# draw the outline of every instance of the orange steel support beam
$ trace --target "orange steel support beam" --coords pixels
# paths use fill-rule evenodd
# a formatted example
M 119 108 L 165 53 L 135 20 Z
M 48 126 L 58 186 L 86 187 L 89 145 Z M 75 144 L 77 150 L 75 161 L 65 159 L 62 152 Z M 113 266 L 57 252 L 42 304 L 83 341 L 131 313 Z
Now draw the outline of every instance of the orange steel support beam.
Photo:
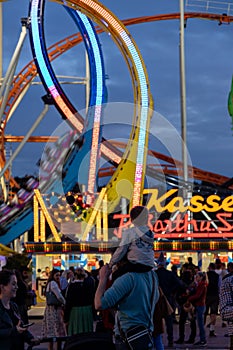
M 56 142 L 58 139 L 58 137 L 54 136 L 30 136 L 27 142 L 45 143 L 50 142 Z M 4 138 L 4 142 L 17 143 L 23 142 L 24 136 L 19 136 L 5 135 Z
M 169 164 L 150 164 L 149 166 L 154 168 L 159 167 L 155 171 L 162 172 L 167 175 L 171 175 L 178 176 L 182 173 L 183 166 L 181 161 L 175 160 L 168 156 L 152 150 L 148 150 L 148 154 L 155 157 L 168 163 Z M 194 179 L 208 182 L 213 183 L 217 185 L 221 185 L 229 180 L 229 177 L 210 172 L 194 167 L 189 166 L 189 174 L 193 173 Z M 54 136 L 53 137 L 47 136 L 31 136 L 28 140 L 28 142 L 56 142 L 58 139 L 58 137 Z M 109 167 L 106 167 L 99 170 L 99 176 L 101 177 L 112 176 L 116 169 L 113 165 Z M 24 137 L 20 136 L 4 135 L 5 142 L 21 142 Z M 122 142 L 111 140 L 113 141 L 109 141 L 112 145 L 121 149 L 125 149 L 126 144 Z M 4 166 L 3 162 L 0 157 L 0 166 Z M 14 182 L 14 186 L 18 186 L 16 182 Z M 228 187 L 233 189 L 233 186 Z

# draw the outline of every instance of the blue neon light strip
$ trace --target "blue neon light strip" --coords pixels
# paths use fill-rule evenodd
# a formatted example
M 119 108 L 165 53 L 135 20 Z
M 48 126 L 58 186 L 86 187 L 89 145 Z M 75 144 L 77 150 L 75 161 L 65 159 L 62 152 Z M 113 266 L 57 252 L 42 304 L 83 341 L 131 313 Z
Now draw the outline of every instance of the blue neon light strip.
M 89 157 L 88 178 L 88 182 L 87 191 L 93 195 L 95 191 L 95 186 L 98 163 L 99 148 L 101 140 L 101 131 L 100 124 L 102 112 L 102 104 L 104 101 L 104 66 L 102 53 L 100 47 L 101 47 L 93 26 L 90 20 L 83 14 L 79 11 L 74 11 L 66 6 L 65 8 L 74 20 L 79 28 L 85 44 L 86 49 L 88 54 L 91 71 L 90 78 L 91 85 L 90 92 L 91 92 L 90 97 L 89 105 L 91 108 L 88 112 L 88 130 L 92 130 L 92 135 L 91 137 L 87 134 L 85 141 L 81 150 L 80 157 L 84 154 Z M 87 204 L 92 204 L 94 196 L 87 196 Z M 94 113 L 92 112 L 94 107 Z
M 91 84 L 89 106 L 98 106 L 98 108 L 94 107 L 94 113 L 89 113 L 87 117 L 89 128 L 92 128 L 94 137 L 89 137 L 86 141 L 82 151 L 88 154 L 90 149 L 91 149 L 95 146 L 99 148 L 101 136 L 100 122 L 101 114 L 101 106 L 104 101 L 105 90 L 104 69 L 103 58 L 98 38 L 95 32 L 94 27 L 85 15 L 78 11 L 65 7 L 71 17 L 72 17 L 79 28 L 81 33 L 88 53 L 90 65 L 90 86 Z M 59 84 L 53 71 L 47 55 L 47 51 L 43 39 L 43 29 L 42 25 L 43 21 L 43 15 L 44 1 L 32 0 L 31 22 L 33 23 L 32 28 L 33 45 L 35 52 L 35 56 L 45 84 L 55 101 L 60 104 L 60 108 L 65 115 L 65 117 L 71 103 L 67 107 L 66 103 L 67 99 Z M 99 149 L 91 151 L 91 156 L 90 163 L 92 166 L 88 167 L 89 170 L 88 191 L 94 192 L 97 164 L 97 157 L 99 153 Z M 74 107 L 70 109 L 75 115 L 75 111 Z M 38 20 L 40 17 L 40 26 Z M 39 7 L 42 9 L 40 13 Z M 66 117 L 70 120 L 70 116 Z
M 85 15 L 80 12 L 78 12 L 80 18 L 83 22 L 88 33 L 89 38 L 93 49 L 95 66 L 96 70 L 96 85 L 97 83 L 96 94 L 95 105 L 99 106 L 102 105 L 104 96 L 104 69 L 103 58 L 100 49 L 100 43 L 98 42 L 96 34 L 89 20 Z
M 63 90 L 58 91 L 56 84 L 57 80 L 53 72 L 50 64 L 48 65 L 49 60 L 47 55 L 47 51 L 45 47 L 40 43 L 43 42 L 43 29 L 42 27 L 43 19 L 41 15 L 43 12 L 44 4 L 44 0 L 31 0 L 30 14 L 31 20 L 30 34 L 31 38 L 32 45 L 34 53 L 34 57 L 38 70 L 43 78 L 42 79 L 48 91 L 52 96 L 58 107 L 62 113 L 64 117 L 68 119 L 71 123 L 77 130 L 81 131 L 83 127 L 82 123 L 79 121 L 76 115 L 76 111 L 71 104 L 68 105 L 64 99 L 65 94 L 59 93 Z M 40 21 L 37 20 L 40 18 Z
M 34 47 L 37 60 L 41 70 L 43 72 L 43 76 L 45 80 L 47 87 L 50 89 L 54 87 L 54 85 L 47 68 L 42 52 L 40 44 L 40 39 L 39 29 L 37 21 L 37 16 L 38 10 L 39 0 L 34 0 L 33 2 L 32 0 L 31 15 L 31 23 L 32 31 L 34 38 Z

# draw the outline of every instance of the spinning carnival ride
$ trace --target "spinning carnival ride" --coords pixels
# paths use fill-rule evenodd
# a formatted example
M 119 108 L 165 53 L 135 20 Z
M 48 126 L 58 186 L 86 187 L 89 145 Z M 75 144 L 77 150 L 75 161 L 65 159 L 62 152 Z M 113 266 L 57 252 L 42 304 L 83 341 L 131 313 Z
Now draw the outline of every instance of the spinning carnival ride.
M 48 154 L 41 165 L 40 179 L 29 178 L 25 189 L 19 189 L 17 196 L 20 202 L 14 206 L 5 203 L 0 207 L 1 243 L 7 244 L 29 229 L 33 226 L 33 213 L 32 204 L 33 190 L 39 188 L 42 193 L 56 193 L 65 195 L 74 188 L 77 183 L 77 172 L 82 159 L 88 154 L 88 172 L 83 176 L 88 179 L 86 184 L 87 204 L 91 207 L 94 203 L 95 182 L 98 168 L 99 154 L 113 165 L 105 172 L 102 169 L 102 174 L 112 176 L 106 187 L 107 208 L 110 213 L 117 208 L 122 197 L 126 198 L 129 207 L 142 203 L 145 173 L 160 180 L 161 176 L 158 170 L 146 164 L 150 119 L 153 113 L 153 104 L 148 77 L 140 52 L 126 28 L 113 14 L 97 1 L 65 1 L 65 7 L 79 28 L 81 35 L 77 34 L 62 41 L 47 49 L 45 44 L 43 23 L 45 0 L 31 0 L 27 25 L 29 29 L 32 50 L 37 69 L 32 61 L 19 75 L 13 82 L 3 114 L 4 123 L 2 137 L 2 144 L 7 140 L 4 131 L 11 111 L 17 98 L 31 81 L 38 72 L 47 92 L 49 99 L 49 103 L 53 103 L 69 125 L 69 131 L 58 140 L 54 149 L 48 150 Z M 135 109 L 131 134 L 127 145 L 108 142 L 101 137 L 101 121 L 106 93 L 104 67 L 101 50 L 94 27 L 86 15 L 99 25 L 96 30 L 98 34 L 103 30 L 108 31 L 122 53 L 131 74 L 134 96 Z M 89 107 L 85 118 L 77 111 L 63 91 L 51 67 L 51 60 L 83 40 L 87 51 L 90 70 L 90 86 Z M 180 169 L 182 164 L 169 157 L 150 151 L 158 158 L 168 162 L 163 170 L 169 183 L 174 186 L 189 185 L 183 183 Z M 222 185 L 230 179 L 193 168 L 194 178 L 211 182 Z M 145 21 L 161 20 L 179 18 L 179 14 L 143 17 L 124 21 L 125 25 L 135 24 Z M 226 16 L 192 13 L 186 14 L 186 18 L 203 18 L 231 23 L 233 17 Z M 2 151 L 2 169 L 4 166 L 4 155 Z M 9 179 L 9 174 L 5 171 L 4 176 Z M 63 1 L 55 1 L 63 5 Z M 56 170 L 56 176 L 52 177 Z

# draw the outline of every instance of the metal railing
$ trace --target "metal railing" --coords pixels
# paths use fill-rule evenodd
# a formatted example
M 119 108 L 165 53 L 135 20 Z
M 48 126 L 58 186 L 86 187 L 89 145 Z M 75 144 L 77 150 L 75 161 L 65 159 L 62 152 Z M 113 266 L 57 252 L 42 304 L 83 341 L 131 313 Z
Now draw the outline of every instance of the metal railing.
M 219 13 L 229 15 L 227 16 L 233 15 L 233 1 L 217 0 L 219 1 L 209 0 L 186 0 L 185 3 L 185 10 L 188 11 L 194 11 L 212 13 Z

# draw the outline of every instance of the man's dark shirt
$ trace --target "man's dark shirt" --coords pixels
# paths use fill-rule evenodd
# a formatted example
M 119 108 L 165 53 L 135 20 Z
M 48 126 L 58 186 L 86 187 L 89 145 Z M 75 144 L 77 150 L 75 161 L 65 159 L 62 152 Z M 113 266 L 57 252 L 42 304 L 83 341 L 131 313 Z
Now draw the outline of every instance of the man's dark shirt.
M 156 269 L 156 272 L 158 276 L 159 281 L 159 285 L 161 288 L 166 297 L 167 297 L 169 301 L 172 295 L 173 295 L 179 290 L 183 287 L 183 283 L 175 274 L 163 267 Z
M 207 272 L 208 280 L 207 292 L 207 296 L 218 296 L 219 294 L 219 275 L 214 271 L 211 270 Z

